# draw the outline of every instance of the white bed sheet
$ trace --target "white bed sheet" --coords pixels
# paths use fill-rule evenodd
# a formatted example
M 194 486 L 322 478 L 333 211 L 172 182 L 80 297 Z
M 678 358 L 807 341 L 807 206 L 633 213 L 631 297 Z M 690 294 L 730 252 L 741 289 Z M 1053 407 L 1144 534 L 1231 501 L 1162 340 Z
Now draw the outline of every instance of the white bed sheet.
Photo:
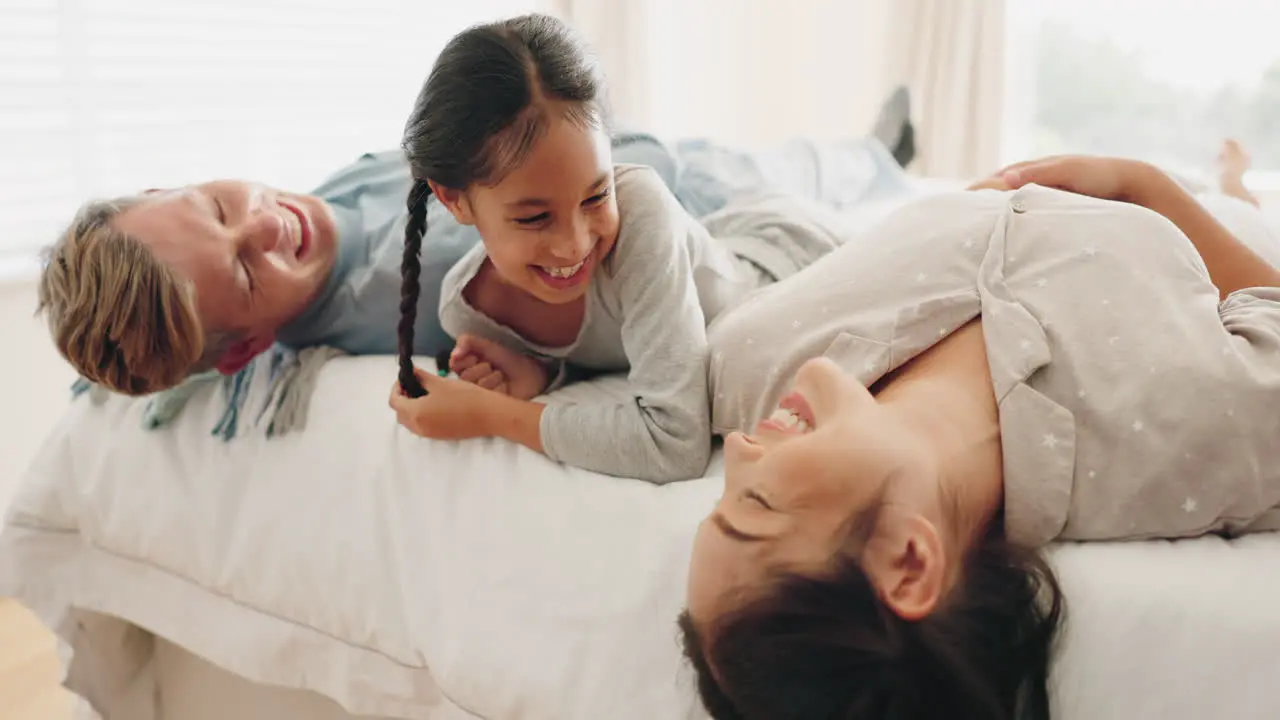
M 182 679 L 157 650 L 153 634 L 256 684 L 318 692 L 354 716 L 447 720 L 703 718 L 680 656 L 673 620 L 681 605 L 689 538 L 719 490 L 717 477 L 663 487 L 562 468 L 524 450 L 500 442 L 432 443 L 410 436 L 396 426 L 384 402 L 393 368 L 385 357 L 336 360 L 322 373 L 306 433 L 272 440 L 250 435 L 225 444 L 208 437 L 219 407 L 210 393 L 195 398 L 176 427 L 154 433 L 137 427 L 142 403 L 116 397 L 100 407 L 79 399 L 29 469 L 0 541 L 0 595 L 13 595 L 37 611 L 76 652 L 68 683 L 95 703 L 106 719 L 163 720 L 152 700 L 158 678 Z M 1280 535 L 1218 540 L 1059 547 L 1053 555 L 1072 603 L 1068 631 L 1054 675 L 1056 717 L 1065 720 L 1112 718 L 1280 717 Z M 561 399 L 626 391 L 616 379 L 572 387 Z

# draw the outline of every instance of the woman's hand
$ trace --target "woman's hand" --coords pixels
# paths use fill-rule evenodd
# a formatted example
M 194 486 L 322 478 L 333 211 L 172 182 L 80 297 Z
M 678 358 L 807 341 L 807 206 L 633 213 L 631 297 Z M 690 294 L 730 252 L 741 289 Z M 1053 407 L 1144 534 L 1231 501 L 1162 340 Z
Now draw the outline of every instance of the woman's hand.
M 512 350 L 500 344 L 475 335 L 465 334 L 460 336 L 450 359 L 450 368 L 464 381 L 523 400 L 529 400 L 543 393 L 549 382 L 548 372 L 544 366 L 534 358 Z
M 398 422 L 413 433 L 423 437 L 445 440 L 456 440 L 490 436 L 494 433 L 490 427 L 492 416 L 490 407 L 494 392 L 459 379 L 443 378 L 415 367 L 415 374 L 428 394 L 418 398 L 409 398 L 403 392 L 398 381 L 392 387 L 389 404 L 396 413 Z
M 1006 167 L 987 181 L 981 181 L 978 185 L 1014 190 L 1031 183 L 1101 199 L 1132 202 L 1145 196 L 1158 176 L 1164 175 L 1147 163 L 1129 159 L 1080 155 L 1060 155 L 1022 162 Z

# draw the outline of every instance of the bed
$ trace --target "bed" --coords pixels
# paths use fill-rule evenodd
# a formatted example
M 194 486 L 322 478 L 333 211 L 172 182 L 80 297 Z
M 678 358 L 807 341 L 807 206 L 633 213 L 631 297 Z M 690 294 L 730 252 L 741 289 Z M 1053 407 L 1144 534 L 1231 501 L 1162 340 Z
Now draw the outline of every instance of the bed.
M 143 401 L 116 397 L 100 405 L 80 397 L 37 454 L 0 536 L 0 594 L 18 597 L 56 631 L 68 652 L 66 683 L 106 720 L 307 719 L 524 720 L 702 718 L 672 622 L 680 607 L 690 534 L 718 493 L 717 463 L 702 480 L 660 487 L 563 468 L 521 448 L 498 442 L 435 443 L 407 435 L 384 406 L 392 361 L 373 357 L 335 359 L 321 373 L 305 433 L 272 438 L 248 432 L 225 444 L 207 436 L 221 409 L 213 390 L 196 396 L 177 425 L 150 432 L 139 427 Z M 1114 718 L 1280 717 L 1280 699 L 1272 684 L 1280 675 L 1280 534 L 1244 538 L 1058 547 L 1052 554 L 1070 601 L 1070 618 L 1053 677 L 1054 713 L 1063 720 Z M 626 391 L 620 378 L 605 378 L 568 388 L 552 399 L 564 402 Z
M 361 357 L 330 360 L 317 379 L 305 430 L 269 439 L 251 412 L 231 442 L 210 436 L 226 407 L 216 384 L 196 393 L 172 426 L 143 430 L 146 399 L 75 399 L 27 469 L 0 536 L 0 596 L 13 596 L 35 611 L 61 640 L 68 688 L 85 700 L 84 716 L 113 720 L 597 720 L 704 720 L 675 632 L 693 531 L 720 492 L 718 453 L 702 479 L 662 487 L 563 467 L 511 443 L 485 440 L 441 444 L 412 436 L 397 425 L 385 402 L 395 370 L 391 357 Z M 1050 553 L 1067 593 L 1070 613 L 1050 681 L 1057 720 L 1280 718 L 1280 611 L 1280 534 L 1241 538 L 1058 546 Z M 628 394 L 622 378 L 608 377 L 564 388 L 548 400 L 571 402 Z M 1280 254 L 1275 235 L 1241 226 L 1225 212 L 1219 215 L 1263 252 Z M 861 203 L 849 230 L 872 223 L 900 202 Z

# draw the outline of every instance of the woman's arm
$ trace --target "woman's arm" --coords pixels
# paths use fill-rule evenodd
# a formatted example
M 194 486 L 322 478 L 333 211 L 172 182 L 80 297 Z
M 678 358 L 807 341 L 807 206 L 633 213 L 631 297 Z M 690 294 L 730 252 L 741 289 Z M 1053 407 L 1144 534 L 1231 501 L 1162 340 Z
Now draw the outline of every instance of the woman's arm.
M 1151 164 L 1127 159 L 1080 156 L 1060 156 L 1013 166 L 999 175 L 1011 190 L 1032 183 L 1100 198 L 1127 202 L 1147 208 L 1167 218 L 1187 236 L 1200 254 L 1221 298 L 1243 288 L 1280 286 L 1280 271 L 1238 239 L 1220 223 L 1192 196 L 1168 175 Z
M 1191 241 L 1199 252 L 1208 270 L 1211 280 L 1219 289 L 1222 299 L 1240 289 L 1252 287 L 1280 287 L 1280 271 L 1261 257 L 1238 239 L 1220 223 L 1193 197 L 1167 174 L 1148 164 L 1136 163 L 1127 193 L 1129 202 L 1151 209 L 1173 222 Z

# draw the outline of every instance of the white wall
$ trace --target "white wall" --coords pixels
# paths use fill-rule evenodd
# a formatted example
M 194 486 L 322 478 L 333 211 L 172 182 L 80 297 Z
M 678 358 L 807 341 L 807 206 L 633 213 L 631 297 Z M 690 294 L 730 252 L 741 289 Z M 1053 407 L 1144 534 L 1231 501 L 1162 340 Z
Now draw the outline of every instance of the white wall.
M 0 279 L 0 367 L 0 449 L 0 516 L 28 464 L 50 429 L 60 418 L 68 403 L 70 385 L 76 376 L 57 353 L 42 320 L 34 317 L 35 291 L 33 282 Z

